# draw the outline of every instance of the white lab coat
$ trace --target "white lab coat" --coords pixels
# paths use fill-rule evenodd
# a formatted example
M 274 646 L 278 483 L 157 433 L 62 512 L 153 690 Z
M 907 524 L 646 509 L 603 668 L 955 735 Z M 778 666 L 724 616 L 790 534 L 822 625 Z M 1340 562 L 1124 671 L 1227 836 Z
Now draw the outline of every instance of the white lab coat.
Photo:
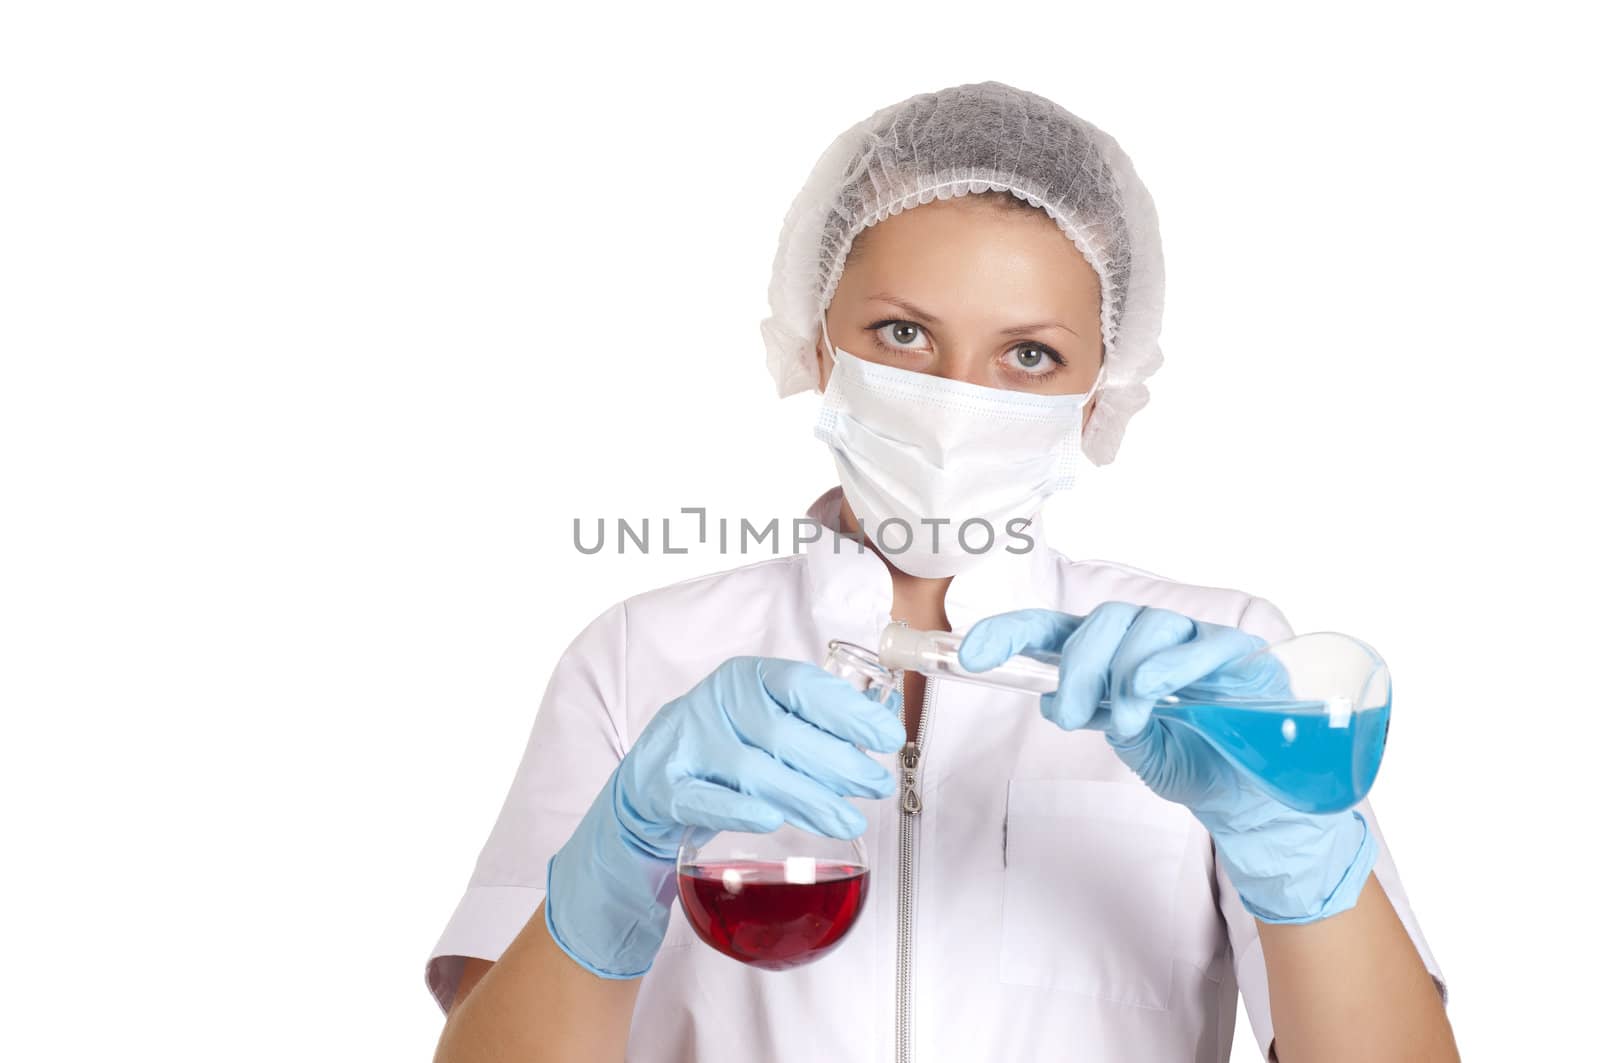
M 932 681 L 923 723 L 922 811 L 912 824 L 909 1047 L 916 1061 L 1226 1061 L 1240 993 L 1263 1053 L 1273 1037 L 1265 970 L 1255 925 L 1215 861 L 1209 836 L 1186 809 L 1152 795 L 1094 732 L 1065 732 L 1042 718 L 1035 697 Z M 518 772 L 463 897 L 431 954 L 426 981 L 442 1007 L 452 999 L 464 956 L 497 959 L 543 900 L 546 867 L 651 715 L 732 655 L 761 655 L 820 661 L 831 637 L 871 646 L 889 618 L 892 583 L 880 558 L 827 533 L 799 555 L 766 560 L 648 592 L 614 605 L 579 634 L 553 672 Z M 627 1055 L 630 1063 L 726 1060 L 741 1063 L 862 1063 L 896 1060 L 900 809 L 894 799 L 863 802 L 872 875 L 864 913 L 845 942 L 821 961 L 782 973 L 742 965 L 699 943 L 675 904 L 665 942 L 640 988 Z M 1276 606 L 1241 591 L 1185 584 L 1111 562 L 1070 560 L 1043 545 L 1027 555 L 999 554 L 952 582 L 945 608 L 955 631 L 1008 608 L 1044 607 L 1081 615 L 1108 599 L 1161 607 L 1278 641 L 1294 633 Z M 1376 874 L 1442 992 L 1443 982 L 1380 834 Z M 816 501 L 808 515 L 836 529 L 841 492 L 836 487 Z

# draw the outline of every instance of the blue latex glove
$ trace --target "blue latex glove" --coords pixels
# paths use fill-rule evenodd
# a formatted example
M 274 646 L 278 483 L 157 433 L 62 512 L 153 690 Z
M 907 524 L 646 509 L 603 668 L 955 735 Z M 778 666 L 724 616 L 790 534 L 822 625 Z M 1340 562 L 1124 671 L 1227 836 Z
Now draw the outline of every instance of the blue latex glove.
M 1218 696 L 1258 696 L 1287 690 L 1280 665 L 1266 654 L 1248 666 L 1239 660 L 1267 643 L 1237 628 L 1197 621 L 1177 612 L 1111 600 L 1082 617 L 1048 610 L 1023 610 L 984 619 L 971 627 L 959 649 L 960 664 L 969 671 L 985 671 L 1024 649 L 1058 652 L 1062 654 L 1059 689 L 1040 698 L 1043 715 L 1066 730 L 1084 727 L 1107 696 L 1112 704 L 1108 743 L 1125 764 L 1159 796 L 1187 806 L 1212 835 L 1218 857 L 1249 912 L 1266 922 L 1304 924 L 1352 908 L 1376 860 L 1376 844 L 1360 814 L 1352 811 L 1323 816 L 1296 812 L 1267 795 L 1193 730 L 1151 715 L 1157 698 L 1180 691 Z
M 892 754 L 907 740 L 894 703 L 881 706 L 815 665 L 773 658 L 743 657 L 726 661 L 687 693 L 663 706 L 642 731 L 572 835 L 549 862 L 545 917 L 550 935 L 567 954 L 592 973 L 609 978 L 636 978 L 648 971 L 665 933 L 675 889 L 675 856 L 686 827 L 768 833 L 786 822 L 818 834 L 847 840 L 865 831 L 866 819 L 843 796 L 884 797 L 896 792 L 897 778 L 856 746 Z

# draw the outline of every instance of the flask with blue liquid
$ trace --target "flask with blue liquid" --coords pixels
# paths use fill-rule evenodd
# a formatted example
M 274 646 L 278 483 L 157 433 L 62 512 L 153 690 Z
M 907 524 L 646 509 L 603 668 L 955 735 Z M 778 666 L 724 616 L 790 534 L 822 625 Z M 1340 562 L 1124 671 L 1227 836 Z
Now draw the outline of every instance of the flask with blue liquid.
M 1391 686 L 1387 665 L 1369 645 L 1336 632 L 1314 632 L 1266 646 L 1225 666 L 1230 681 L 1213 683 L 1203 680 L 1156 700 L 1152 716 L 1194 731 L 1279 802 L 1304 813 L 1328 814 L 1351 808 L 1366 796 L 1376 776 L 1385 747 L 1391 707 Z M 877 653 L 842 642 L 830 643 L 830 657 L 851 660 L 860 679 L 868 686 L 896 685 L 902 671 L 998 688 L 1044 694 L 1057 689 L 1061 655 L 1028 651 L 982 673 L 963 670 L 956 655 L 963 636 L 951 632 L 918 630 L 896 622 L 884 630 Z M 1110 729 L 1110 699 L 1103 700 L 1087 728 L 1103 731 Z

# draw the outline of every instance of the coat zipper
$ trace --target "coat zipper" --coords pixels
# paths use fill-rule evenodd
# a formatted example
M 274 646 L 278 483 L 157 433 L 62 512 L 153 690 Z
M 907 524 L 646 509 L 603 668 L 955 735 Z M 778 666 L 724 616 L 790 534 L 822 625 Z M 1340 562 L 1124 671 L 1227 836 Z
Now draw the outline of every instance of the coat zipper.
M 900 753 L 902 780 L 898 829 L 899 852 L 896 993 L 896 1063 L 912 1063 L 913 1056 L 911 1032 L 913 981 L 913 934 L 915 909 L 916 819 L 924 808 L 919 786 L 919 771 L 926 752 L 934 703 L 934 680 L 925 677 L 922 709 L 918 737 L 922 742 L 909 741 Z M 901 723 L 905 722 L 905 687 L 903 673 L 897 683 L 901 697 Z

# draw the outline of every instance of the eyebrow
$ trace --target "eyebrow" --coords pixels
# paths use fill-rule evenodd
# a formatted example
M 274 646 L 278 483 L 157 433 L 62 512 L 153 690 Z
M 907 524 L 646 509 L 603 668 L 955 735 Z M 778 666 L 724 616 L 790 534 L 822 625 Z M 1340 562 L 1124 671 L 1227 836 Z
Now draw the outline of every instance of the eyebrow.
M 869 295 L 869 299 L 888 303 L 898 307 L 913 317 L 935 326 L 942 324 L 939 318 L 903 299 L 884 293 Z M 997 330 L 1003 335 L 1018 335 L 1050 328 L 1059 328 L 1075 336 L 1080 336 L 1078 332 L 1064 323 L 1052 321 L 1039 322 L 1007 327 Z

